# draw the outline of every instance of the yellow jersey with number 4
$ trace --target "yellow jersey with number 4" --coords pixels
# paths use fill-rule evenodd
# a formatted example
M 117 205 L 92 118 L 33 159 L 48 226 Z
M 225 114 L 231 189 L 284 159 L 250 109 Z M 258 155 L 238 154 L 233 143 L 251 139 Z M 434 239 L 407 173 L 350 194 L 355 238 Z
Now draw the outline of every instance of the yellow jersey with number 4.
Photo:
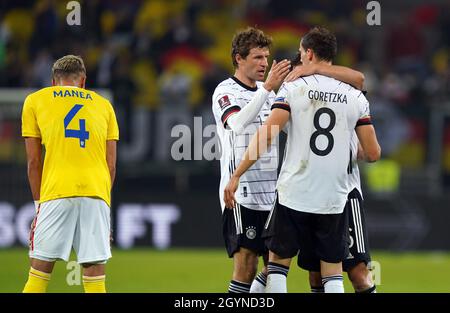
M 119 140 L 119 131 L 114 110 L 110 102 L 93 91 L 70 86 L 54 86 L 42 89 L 29 95 L 25 100 L 22 113 L 22 136 L 40 138 L 45 148 L 45 154 L 40 193 L 40 202 L 61 198 L 82 196 L 102 198 L 110 207 L 111 178 L 106 160 L 106 140 Z

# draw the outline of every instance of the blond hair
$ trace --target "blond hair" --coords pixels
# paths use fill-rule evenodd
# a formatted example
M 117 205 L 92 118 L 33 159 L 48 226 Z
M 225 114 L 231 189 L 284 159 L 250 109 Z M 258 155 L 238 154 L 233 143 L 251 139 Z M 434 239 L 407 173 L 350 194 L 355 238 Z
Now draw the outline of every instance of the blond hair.
M 86 76 L 86 71 L 84 63 L 81 57 L 73 55 L 66 55 L 59 59 L 53 64 L 52 71 L 52 78 L 56 80 L 56 79 L 65 78 L 72 76 L 73 78 L 77 78 L 81 76 Z

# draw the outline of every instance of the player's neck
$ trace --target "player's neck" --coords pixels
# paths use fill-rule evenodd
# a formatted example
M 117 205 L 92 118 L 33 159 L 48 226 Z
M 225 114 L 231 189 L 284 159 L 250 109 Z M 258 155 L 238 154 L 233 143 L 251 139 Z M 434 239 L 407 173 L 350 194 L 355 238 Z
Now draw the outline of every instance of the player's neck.
M 236 70 L 234 76 L 235 77 L 244 84 L 248 86 L 253 88 L 257 86 L 256 83 L 256 81 L 249 78 L 238 70 Z
M 78 85 L 70 84 L 56 84 L 58 85 L 54 85 L 54 87 L 64 87 L 79 88 L 83 88 Z
M 60 79 L 59 81 L 55 81 L 53 82 L 53 86 L 66 87 L 83 88 L 84 88 L 83 84 L 80 81 L 72 80 L 69 79 L 69 80 Z
M 82 88 L 79 84 L 71 82 L 60 82 L 62 83 L 58 84 L 58 86 L 65 87 L 69 87 Z

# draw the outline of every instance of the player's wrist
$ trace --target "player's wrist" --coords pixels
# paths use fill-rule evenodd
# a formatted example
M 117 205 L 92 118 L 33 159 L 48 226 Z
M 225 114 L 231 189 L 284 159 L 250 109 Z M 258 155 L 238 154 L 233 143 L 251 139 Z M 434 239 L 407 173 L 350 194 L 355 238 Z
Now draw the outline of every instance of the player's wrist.
M 262 87 L 269 93 L 269 92 L 273 91 L 274 87 L 273 84 L 269 83 L 271 82 L 266 81 L 263 85 Z

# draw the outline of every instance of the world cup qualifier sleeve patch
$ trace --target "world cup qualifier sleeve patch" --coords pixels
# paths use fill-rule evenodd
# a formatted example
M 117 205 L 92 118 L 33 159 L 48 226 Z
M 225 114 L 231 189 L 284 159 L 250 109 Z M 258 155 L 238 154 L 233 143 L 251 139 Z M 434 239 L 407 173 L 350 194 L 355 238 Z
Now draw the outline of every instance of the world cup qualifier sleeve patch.
M 222 110 L 229 106 L 230 104 L 231 106 L 231 103 L 229 99 L 228 95 L 225 95 L 218 100 L 220 106 Z

